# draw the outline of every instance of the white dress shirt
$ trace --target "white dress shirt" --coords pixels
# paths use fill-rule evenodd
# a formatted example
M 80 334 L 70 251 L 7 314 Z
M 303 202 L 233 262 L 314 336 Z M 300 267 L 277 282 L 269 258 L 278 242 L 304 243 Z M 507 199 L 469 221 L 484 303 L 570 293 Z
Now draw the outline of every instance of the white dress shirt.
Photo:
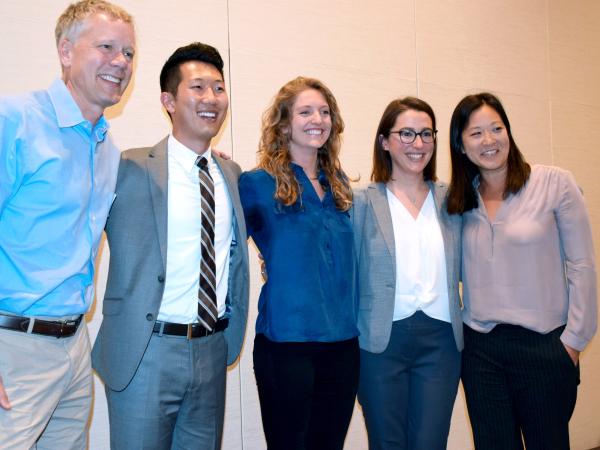
M 421 310 L 430 317 L 450 323 L 450 318 L 444 243 L 436 212 L 433 196 L 430 190 L 416 220 L 412 216 L 395 195 L 388 189 L 387 196 L 394 230 L 396 266 L 395 304 L 393 320 L 401 320 L 414 314 L 417 310 Z
M 168 203 L 167 262 L 165 288 L 157 320 L 178 323 L 197 323 L 199 276 L 201 253 L 201 199 L 198 173 L 200 169 L 195 164 L 198 155 L 178 141 L 171 135 L 168 140 Z M 203 155 L 208 161 L 209 172 L 214 182 L 215 206 L 215 248 L 217 309 L 220 317 L 225 313 L 228 284 L 230 251 L 233 235 L 233 213 L 232 204 L 223 174 L 213 159 L 210 147 Z

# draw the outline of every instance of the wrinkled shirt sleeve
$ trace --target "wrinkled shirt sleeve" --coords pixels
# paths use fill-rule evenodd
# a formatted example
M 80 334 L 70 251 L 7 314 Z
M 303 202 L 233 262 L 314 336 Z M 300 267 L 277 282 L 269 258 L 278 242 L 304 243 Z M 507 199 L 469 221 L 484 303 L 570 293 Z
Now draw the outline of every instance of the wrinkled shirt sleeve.
M 565 171 L 560 179 L 561 196 L 559 205 L 555 213 L 565 259 L 565 267 L 568 289 L 568 314 L 567 325 L 561 337 L 562 341 L 569 346 L 581 351 L 591 339 L 597 330 L 597 297 L 596 274 L 594 251 L 590 223 L 583 196 L 571 173 Z

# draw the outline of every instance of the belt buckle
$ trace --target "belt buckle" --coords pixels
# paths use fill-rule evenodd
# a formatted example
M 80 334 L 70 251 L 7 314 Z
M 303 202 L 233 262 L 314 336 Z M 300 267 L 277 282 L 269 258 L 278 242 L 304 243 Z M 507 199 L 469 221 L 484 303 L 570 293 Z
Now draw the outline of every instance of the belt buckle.
M 192 329 L 192 324 L 188 323 L 187 326 L 187 336 L 186 336 L 188 340 L 191 340 L 192 338 L 192 333 L 193 327 Z

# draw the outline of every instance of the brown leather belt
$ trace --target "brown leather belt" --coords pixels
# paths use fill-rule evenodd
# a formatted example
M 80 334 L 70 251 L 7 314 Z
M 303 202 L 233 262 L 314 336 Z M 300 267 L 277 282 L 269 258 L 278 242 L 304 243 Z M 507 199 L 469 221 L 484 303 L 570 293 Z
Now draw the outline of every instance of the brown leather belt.
M 82 322 L 83 315 L 74 320 L 62 321 L 53 321 L 17 316 L 13 316 L 0 314 L 0 328 L 2 328 L 24 332 L 28 332 L 31 320 L 34 322 L 30 333 L 58 337 L 56 338 L 73 336 L 76 332 L 80 323 Z
M 154 325 L 153 330 L 154 333 L 161 333 L 166 335 L 185 336 L 189 339 L 195 338 L 199 338 L 211 335 L 217 332 L 224 331 L 227 327 L 229 323 L 229 318 L 218 320 L 213 331 L 209 331 L 201 323 L 183 324 L 157 321 Z

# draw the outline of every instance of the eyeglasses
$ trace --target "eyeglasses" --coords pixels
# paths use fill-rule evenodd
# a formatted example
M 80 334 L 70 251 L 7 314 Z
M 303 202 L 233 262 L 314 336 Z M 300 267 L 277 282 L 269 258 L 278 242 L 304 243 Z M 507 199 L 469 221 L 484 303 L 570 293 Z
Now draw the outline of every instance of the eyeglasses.
M 403 128 L 396 131 L 390 131 L 389 134 L 398 134 L 402 143 L 409 144 L 414 142 L 419 135 L 423 143 L 432 143 L 435 139 L 438 130 L 433 130 L 429 128 L 426 128 L 419 132 L 414 131 L 413 129 L 407 128 Z

